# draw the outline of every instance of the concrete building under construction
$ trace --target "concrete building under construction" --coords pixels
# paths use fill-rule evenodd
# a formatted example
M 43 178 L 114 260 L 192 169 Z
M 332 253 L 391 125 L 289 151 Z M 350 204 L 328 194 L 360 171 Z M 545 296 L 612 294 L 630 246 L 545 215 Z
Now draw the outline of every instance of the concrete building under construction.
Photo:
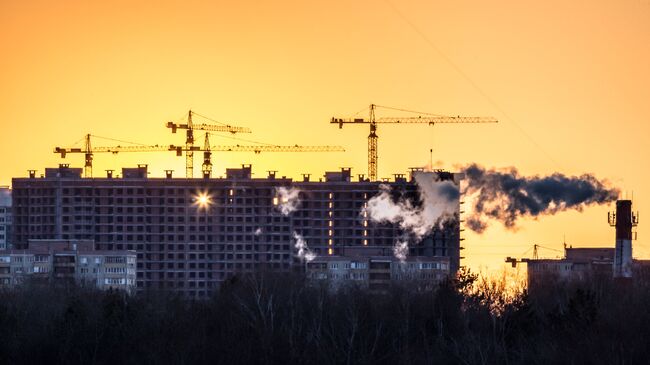
M 316 256 L 392 256 L 392 245 L 405 233 L 395 224 L 374 222 L 360 212 L 367 201 L 379 192 L 381 183 L 389 186 L 392 193 L 409 198 L 417 204 L 420 198 L 414 176 L 423 171 L 413 170 L 410 176 L 398 175 L 391 181 L 370 181 L 361 177 L 353 179 L 350 169 L 326 173 L 323 178 L 312 180 L 306 174 L 300 182 L 270 172 L 266 178 L 252 178 L 250 165 L 226 170 L 226 178 L 173 178 L 170 171 L 165 178 L 149 178 L 146 164 L 135 168 L 124 168 L 120 177 L 81 178 L 81 169 L 62 165 L 57 168 L 48 168 L 41 178 L 31 171 L 29 178 L 13 178 L 13 246 L 18 249 L 27 247 L 30 239 L 78 239 L 93 240 L 98 250 L 135 250 L 137 254 L 137 286 L 139 290 L 156 289 L 172 290 L 193 297 L 206 296 L 227 278 L 240 273 L 249 273 L 265 270 L 301 270 L 305 267 L 296 256 L 295 234 L 302 236 Z M 436 229 L 408 251 L 411 256 L 436 257 L 446 258 L 449 273 L 455 273 L 459 266 L 460 254 L 460 228 L 458 220 Z M 435 173 L 437 179 L 458 183 L 461 175 L 440 171 Z M 297 200 L 290 202 L 288 197 L 278 194 L 281 188 L 292 191 Z

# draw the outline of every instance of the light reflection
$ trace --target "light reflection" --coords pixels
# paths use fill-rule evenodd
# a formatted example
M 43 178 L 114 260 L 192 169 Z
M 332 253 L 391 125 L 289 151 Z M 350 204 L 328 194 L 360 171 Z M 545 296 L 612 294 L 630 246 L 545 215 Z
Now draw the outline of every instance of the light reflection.
M 201 208 L 207 209 L 212 203 L 211 196 L 206 192 L 200 192 L 195 196 L 194 203 L 194 204 Z

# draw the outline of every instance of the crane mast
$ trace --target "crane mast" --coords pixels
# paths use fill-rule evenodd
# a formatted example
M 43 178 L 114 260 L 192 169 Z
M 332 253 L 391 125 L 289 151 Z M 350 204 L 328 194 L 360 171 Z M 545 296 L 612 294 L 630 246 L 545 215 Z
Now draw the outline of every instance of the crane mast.
M 368 174 L 371 181 L 376 181 L 377 177 L 378 150 L 378 136 L 376 133 L 377 127 L 375 117 L 375 105 L 371 103 L 370 108 L 370 132 L 368 138 Z
M 209 135 L 210 134 L 206 132 L 205 134 L 204 149 L 203 148 L 204 161 L 202 166 L 202 170 L 203 176 L 207 178 L 211 177 L 212 170 L 211 155 L 212 153 L 210 149 Z
M 186 140 L 185 144 L 186 150 L 186 177 L 191 178 L 193 175 L 193 152 L 192 148 L 194 144 L 194 140 L 192 118 L 192 113 L 191 109 L 188 113 L 188 120 L 186 132 Z
M 85 137 L 85 149 L 84 147 L 85 153 L 84 175 L 86 177 L 92 177 L 92 163 L 93 157 L 90 136 L 92 135 L 88 134 Z

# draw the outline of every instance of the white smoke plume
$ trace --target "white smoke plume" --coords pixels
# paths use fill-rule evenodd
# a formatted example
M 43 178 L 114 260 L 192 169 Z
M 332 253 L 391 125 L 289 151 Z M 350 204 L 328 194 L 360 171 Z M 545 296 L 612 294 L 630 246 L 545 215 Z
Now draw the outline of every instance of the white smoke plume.
M 390 187 L 386 185 L 380 185 L 380 193 L 369 200 L 363 210 L 372 221 L 379 223 L 387 222 L 397 224 L 404 230 L 412 236 L 416 243 L 433 230 L 436 226 L 440 226 L 448 220 L 455 219 L 458 213 L 459 188 L 453 181 L 447 180 L 441 181 L 437 173 L 431 172 L 421 172 L 415 175 L 415 180 L 417 184 L 421 201 L 417 207 L 409 200 L 403 198 L 395 202 L 390 193 Z M 408 253 L 408 240 L 397 241 L 394 247 L 394 253 L 397 258 L 403 261 L 403 257 Z
M 281 213 L 286 216 L 297 210 L 300 204 L 300 200 L 299 196 L 300 190 L 293 187 L 289 188 L 283 187 L 277 187 L 276 190 L 277 206 Z
M 393 253 L 396 258 L 401 262 L 404 263 L 408 254 L 409 247 L 408 240 L 398 240 L 393 247 Z
M 294 231 L 293 233 L 293 237 L 295 240 L 294 248 L 295 247 L 297 251 L 296 256 L 297 257 L 304 262 L 310 262 L 316 258 L 316 254 L 312 251 L 309 248 L 306 241 L 304 240 L 303 236 Z
M 258 236 L 262 234 L 262 230 L 261 228 L 257 228 L 254 233 L 255 236 Z
M 390 187 L 386 185 L 380 185 L 381 192 L 369 200 L 364 210 L 372 221 L 380 223 L 397 223 L 403 229 L 414 235 L 418 241 L 431 232 L 436 225 L 440 225 L 449 219 L 454 218 L 458 210 L 459 188 L 451 181 L 439 181 L 436 174 L 423 172 L 416 175 L 415 179 L 420 193 L 421 205 L 416 207 L 410 201 L 405 199 L 394 201 L 390 194 Z

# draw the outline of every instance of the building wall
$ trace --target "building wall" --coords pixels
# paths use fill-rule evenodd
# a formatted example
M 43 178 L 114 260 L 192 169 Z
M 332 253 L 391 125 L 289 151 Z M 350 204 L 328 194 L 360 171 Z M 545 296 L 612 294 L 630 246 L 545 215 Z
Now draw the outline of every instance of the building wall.
M 583 280 L 597 276 L 607 276 L 611 277 L 613 268 L 614 254 L 614 248 L 579 248 L 565 247 L 565 257 L 561 259 L 532 259 L 526 260 L 528 269 L 528 282 L 529 286 L 546 281 L 555 280 Z
M 94 249 L 94 242 L 90 241 L 38 240 L 29 242 L 25 250 L 6 250 L 0 253 L 0 286 L 9 287 L 15 287 L 30 279 L 57 280 L 63 282 L 75 282 L 82 285 L 91 285 L 103 290 L 111 288 L 134 292 L 135 288 L 135 280 L 136 256 L 135 252 L 113 251 L 98 251 Z
M 7 187 L 0 187 L 0 250 L 3 250 L 11 248 L 12 214 L 12 209 L 11 190 Z
M 239 169 L 228 169 L 227 177 L 222 179 L 196 179 L 146 178 L 146 174 L 125 174 L 136 178 L 80 178 L 81 170 L 67 168 L 47 169 L 44 178 L 22 178 L 13 180 L 15 242 L 18 248 L 30 239 L 93 239 L 98 250 L 134 250 L 138 252 L 137 285 L 140 289 L 169 289 L 193 296 L 205 296 L 229 276 L 263 270 L 290 270 L 297 267 L 293 243 L 294 232 L 303 236 L 311 249 L 321 256 L 344 254 L 346 249 L 365 246 L 381 248 L 386 255 L 392 255 L 391 245 L 403 234 L 396 225 L 372 223 L 360 216 L 360 210 L 368 199 L 378 193 L 380 183 L 364 181 L 351 182 L 349 170 L 328 175 L 329 181 L 296 181 L 271 175 L 263 179 L 251 179 L 250 166 Z M 411 255 L 450 257 L 452 270 L 457 270 L 459 263 L 459 226 L 457 222 L 443 230 L 437 230 L 421 244 L 411 249 Z M 300 189 L 299 209 L 289 215 L 283 215 L 279 210 L 276 190 L 280 187 Z M 391 186 L 395 192 L 411 198 L 417 197 L 417 185 L 401 177 L 395 181 L 381 183 Z M 209 195 L 211 203 L 206 208 L 197 204 L 197 196 L 203 193 Z
M 321 281 L 328 281 L 334 289 L 346 284 L 352 284 L 378 291 L 386 290 L 391 284 L 400 283 L 406 283 L 413 284 L 422 289 L 431 289 L 441 282 L 449 278 L 450 274 L 449 257 L 408 257 L 406 261 L 402 262 L 391 256 L 377 257 L 364 257 L 326 256 L 318 257 L 312 261 L 305 264 L 306 274 L 309 279 L 316 282 Z

